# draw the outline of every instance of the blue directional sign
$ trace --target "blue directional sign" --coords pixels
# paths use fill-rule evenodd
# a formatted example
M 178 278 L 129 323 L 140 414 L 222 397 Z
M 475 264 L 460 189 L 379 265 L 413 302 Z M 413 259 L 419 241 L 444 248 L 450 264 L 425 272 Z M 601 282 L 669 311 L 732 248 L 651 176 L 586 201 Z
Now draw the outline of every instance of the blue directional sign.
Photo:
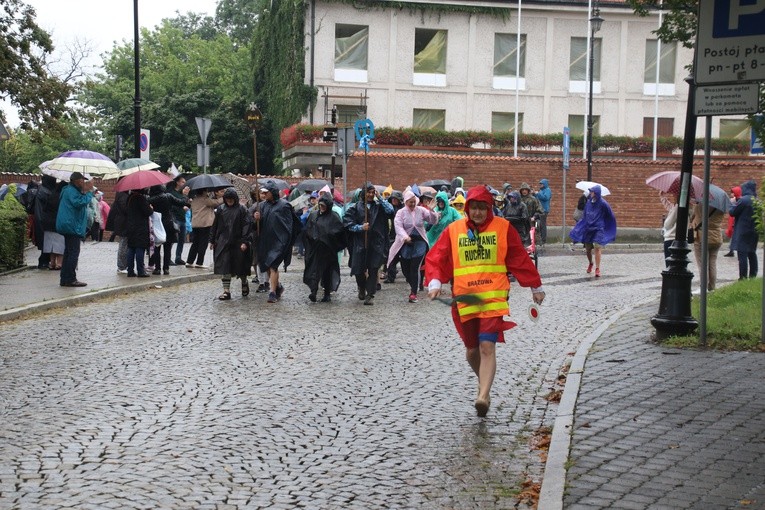
M 751 129 L 751 154 L 763 154 L 763 145 L 762 140 L 757 138 L 756 134 L 754 129 Z M 761 125 L 765 121 L 765 117 L 762 115 L 755 116 L 755 121 Z
M 765 0 L 700 0 L 699 5 L 697 46 L 694 70 L 696 85 L 732 84 L 765 81 L 765 4 Z

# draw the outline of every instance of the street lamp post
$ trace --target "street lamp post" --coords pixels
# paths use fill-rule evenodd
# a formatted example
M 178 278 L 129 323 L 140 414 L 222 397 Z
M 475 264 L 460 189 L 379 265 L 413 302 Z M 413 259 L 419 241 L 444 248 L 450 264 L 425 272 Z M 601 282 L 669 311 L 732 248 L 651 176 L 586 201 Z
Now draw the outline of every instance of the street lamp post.
M 589 19 L 591 28 L 589 54 L 589 99 L 587 126 L 587 180 L 592 182 L 592 144 L 593 122 L 593 93 L 594 71 L 594 36 L 601 28 L 603 21 L 599 14 L 599 8 L 595 7 L 592 17 Z

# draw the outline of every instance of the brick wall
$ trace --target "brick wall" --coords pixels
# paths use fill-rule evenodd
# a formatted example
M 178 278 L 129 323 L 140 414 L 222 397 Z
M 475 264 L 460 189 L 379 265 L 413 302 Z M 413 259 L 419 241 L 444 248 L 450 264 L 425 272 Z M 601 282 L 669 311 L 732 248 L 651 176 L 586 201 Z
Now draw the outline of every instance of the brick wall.
M 480 184 L 488 184 L 500 188 L 507 181 L 517 189 L 523 181 L 536 188 L 540 178 L 548 178 L 553 194 L 548 225 L 562 225 L 562 159 L 541 157 L 470 156 L 420 153 L 369 152 L 366 163 L 369 180 L 376 184 L 389 185 L 401 190 L 409 184 L 434 179 L 451 179 L 457 176 L 464 177 L 466 188 Z M 661 160 L 605 158 L 596 156 L 593 162 L 593 180 L 607 186 L 613 194 L 606 199 L 614 210 L 619 226 L 641 228 L 660 228 L 665 211 L 660 204 L 657 191 L 645 185 L 646 178 L 657 172 L 680 169 L 680 156 Z M 749 179 L 755 179 L 759 186 L 765 174 L 765 158 L 713 158 L 711 165 L 711 182 L 726 190 Z M 577 180 L 586 180 L 586 160 L 571 159 L 571 167 L 566 177 L 566 207 L 569 211 L 566 217 L 567 224 L 572 225 L 572 210 L 581 193 L 575 186 Z M 365 164 L 363 154 L 356 154 L 348 160 L 348 189 L 359 187 L 364 180 Z M 703 177 L 703 157 L 697 157 L 692 174 Z
M 369 180 L 377 184 L 390 185 L 402 191 L 408 184 L 439 178 L 450 180 L 458 175 L 464 178 L 466 188 L 480 184 L 489 184 L 498 188 L 507 181 L 517 189 L 524 180 L 535 187 L 541 178 L 548 178 L 553 195 L 549 225 L 562 225 L 562 159 L 552 157 L 528 157 L 516 158 L 501 156 L 371 151 L 367 157 L 366 166 Z M 658 199 L 658 192 L 645 185 L 645 178 L 660 171 L 680 169 L 680 157 L 664 158 L 658 162 L 647 159 L 624 159 L 596 156 L 593 163 L 593 180 L 606 185 L 613 193 L 607 199 L 616 214 L 618 223 L 621 227 L 648 228 L 660 228 L 664 211 Z M 713 159 L 711 163 L 712 182 L 726 190 L 749 179 L 755 179 L 759 186 L 765 174 L 765 158 L 727 157 Z M 586 160 L 571 159 L 571 168 L 566 177 L 567 224 L 572 225 L 571 212 L 581 192 L 575 188 L 576 181 L 586 179 Z M 357 153 L 348 160 L 348 190 L 355 189 L 363 183 L 365 174 L 364 156 Z M 32 179 L 39 179 L 39 175 L 29 174 L 0 173 L 0 184 L 15 182 L 25 183 Z M 96 177 L 95 185 L 105 193 L 105 198 L 109 203 L 113 202 L 115 181 L 102 181 Z M 703 176 L 703 159 L 700 155 L 695 161 L 693 174 Z M 300 178 L 283 178 L 289 182 L 299 183 Z M 255 176 L 241 175 L 253 182 Z M 335 185 L 341 189 L 342 181 L 337 179 Z

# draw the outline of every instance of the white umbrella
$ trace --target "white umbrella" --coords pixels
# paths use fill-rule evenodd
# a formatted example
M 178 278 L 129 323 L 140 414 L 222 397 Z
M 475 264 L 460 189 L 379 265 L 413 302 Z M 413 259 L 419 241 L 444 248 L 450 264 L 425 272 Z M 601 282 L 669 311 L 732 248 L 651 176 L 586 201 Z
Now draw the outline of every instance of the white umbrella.
M 115 173 L 120 171 L 116 164 L 108 157 L 98 152 L 82 150 L 64 152 L 48 163 L 47 168 L 51 170 L 62 170 L 62 171 L 87 173 L 101 175 Z
M 587 195 L 589 194 L 589 189 L 596 185 L 601 186 L 601 196 L 606 196 L 611 194 L 609 189 L 605 186 L 599 183 L 591 181 L 581 181 L 576 184 L 576 188 L 584 191 L 584 194 Z
M 49 168 L 50 161 L 47 161 L 40 164 L 39 167 L 44 175 L 48 175 L 65 182 L 69 182 L 71 175 L 75 171 L 58 170 Z M 92 177 L 86 173 L 82 175 L 84 175 L 86 179 L 90 180 Z

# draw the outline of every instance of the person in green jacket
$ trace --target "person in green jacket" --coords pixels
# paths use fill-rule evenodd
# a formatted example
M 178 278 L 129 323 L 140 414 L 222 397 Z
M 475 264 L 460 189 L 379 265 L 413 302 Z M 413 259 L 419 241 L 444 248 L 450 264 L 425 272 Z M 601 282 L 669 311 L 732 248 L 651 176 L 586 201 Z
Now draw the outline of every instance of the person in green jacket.
M 436 206 L 434 210 L 440 214 L 439 221 L 430 228 L 427 232 L 428 241 L 430 246 L 434 245 L 441 234 L 449 224 L 462 218 L 463 216 L 454 208 L 450 205 L 447 193 L 443 191 L 439 191 L 436 195 Z

